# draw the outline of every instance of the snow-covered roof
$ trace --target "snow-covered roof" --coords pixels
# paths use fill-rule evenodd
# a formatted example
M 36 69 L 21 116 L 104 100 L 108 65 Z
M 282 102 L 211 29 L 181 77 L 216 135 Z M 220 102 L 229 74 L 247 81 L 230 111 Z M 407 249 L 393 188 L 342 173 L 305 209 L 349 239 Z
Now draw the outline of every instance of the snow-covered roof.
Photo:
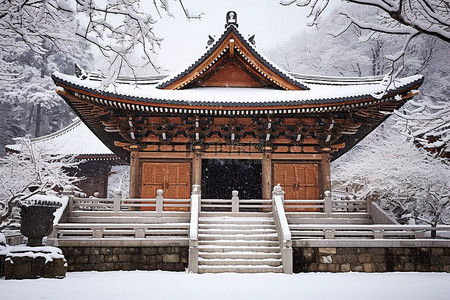
M 59 85 L 80 90 L 81 95 L 87 92 L 99 97 L 94 100 L 103 105 L 111 105 L 111 103 L 102 103 L 101 96 L 105 96 L 107 100 L 122 100 L 139 102 L 144 105 L 155 104 L 169 104 L 174 105 L 228 107 L 261 107 L 272 106 L 331 105 L 341 102 L 373 100 L 385 97 L 394 97 L 421 84 L 424 76 L 418 75 L 400 79 L 387 76 L 361 77 L 339 77 L 295 74 L 287 72 L 259 53 L 254 46 L 239 33 L 236 23 L 227 24 L 226 29 L 219 39 L 209 47 L 203 55 L 195 62 L 181 71 L 170 75 L 155 75 L 138 78 L 118 78 L 114 84 L 107 87 L 103 87 L 101 77 L 95 74 L 90 74 L 78 68 L 78 76 L 72 76 L 56 72 L 53 76 L 54 81 Z M 235 70 L 226 72 L 227 80 L 222 78 L 213 84 L 204 84 L 217 73 L 226 68 L 228 61 L 234 61 L 243 72 L 238 80 L 245 82 L 246 74 L 252 73 L 252 80 L 259 83 L 250 88 L 248 84 L 229 86 L 227 79 L 231 82 L 239 71 Z
M 330 104 L 338 102 L 372 98 L 378 99 L 391 92 L 395 92 L 423 82 L 423 76 L 417 75 L 395 80 L 388 85 L 389 80 L 386 76 L 380 81 L 380 77 L 372 78 L 362 78 L 359 82 L 354 78 L 337 78 L 333 80 L 329 76 L 324 79 L 312 76 L 305 83 L 309 90 L 290 91 L 264 88 L 200 87 L 178 90 L 159 89 L 157 83 L 144 84 L 134 81 L 127 83 L 123 80 L 113 86 L 103 87 L 100 81 L 96 80 L 83 79 L 56 72 L 52 75 L 56 82 L 96 94 L 147 103 L 164 103 L 197 106 L 263 106 L 284 105 L 282 106 L 309 104 Z
M 308 87 L 304 86 L 302 82 L 292 76 L 265 57 L 258 52 L 255 47 L 244 38 L 237 29 L 236 24 L 230 24 L 220 38 L 208 48 L 206 52 L 196 61 L 191 65 L 182 71 L 174 74 L 163 80 L 158 86 L 158 88 L 164 88 L 168 86 L 192 72 L 211 56 L 214 60 L 206 67 L 208 68 L 215 64 L 219 59 L 222 56 L 228 51 L 230 51 L 230 45 L 225 46 L 226 40 L 230 38 L 235 37 L 241 42 L 244 48 L 249 51 L 250 55 L 256 58 L 257 61 L 275 74 L 279 76 L 284 80 L 303 90 L 308 89 Z M 250 64 L 249 57 L 242 52 L 244 49 L 240 49 L 234 46 L 239 54 L 243 56 L 246 61 Z M 214 55 L 213 54 L 218 51 L 222 45 L 221 53 Z M 262 72 L 259 68 L 253 65 L 257 69 Z
M 112 151 L 101 142 L 99 139 L 78 117 L 72 124 L 56 132 L 40 137 L 31 139 L 32 145 L 45 152 L 50 154 L 61 155 L 74 155 L 78 157 L 86 157 L 110 159 L 116 158 Z M 21 152 L 23 144 L 20 142 L 21 138 L 14 138 L 18 143 L 11 145 L 6 145 L 6 149 L 10 151 Z

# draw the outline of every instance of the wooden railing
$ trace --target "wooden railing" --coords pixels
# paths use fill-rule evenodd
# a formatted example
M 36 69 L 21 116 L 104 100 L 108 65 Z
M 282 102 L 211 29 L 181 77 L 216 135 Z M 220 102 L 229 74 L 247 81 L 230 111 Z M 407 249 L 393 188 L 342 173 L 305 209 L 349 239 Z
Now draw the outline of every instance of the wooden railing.
M 276 185 L 272 193 L 273 209 L 273 213 L 276 226 L 278 234 L 282 257 L 283 269 L 284 273 L 288 274 L 292 274 L 293 270 L 293 260 L 292 245 L 291 234 L 284 209 L 283 200 L 284 202 L 284 193 L 280 185 Z
M 440 226 L 434 227 L 418 225 L 334 225 L 336 224 L 330 225 L 290 224 L 289 228 L 290 228 L 293 240 L 318 239 L 420 239 L 429 238 L 432 231 L 443 232 L 447 232 L 447 236 L 450 235 L 450 226 Z

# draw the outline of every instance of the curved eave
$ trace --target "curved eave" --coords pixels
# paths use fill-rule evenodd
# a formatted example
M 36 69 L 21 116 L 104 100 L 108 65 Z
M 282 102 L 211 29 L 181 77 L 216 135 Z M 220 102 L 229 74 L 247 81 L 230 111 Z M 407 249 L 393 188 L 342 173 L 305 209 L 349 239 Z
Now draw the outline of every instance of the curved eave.
M 118 156 L 113 154 L 80 154 L 75 157 L 75 158 L 79 160 L 83 160 L 108 161 L 113 161 L 122 159 Z
M 115 156 L 124 161 L 129 163 L 129 153 L 125 150 L 121 148 L 114 145 L 114 141 L 123 139 L 118 134 L 114 133 L 109 133 L 105 131 L 100 119 L 93 117 L 90 113 L 92 105 L 88 105 L 77 103 L 73 97 L 60 92 L 58 93 L 72 109 L 83 122 L 92 132 L 97 138 L 103 142 L 103 144 L 113 152 Z M 97 160 L 93 156 L 91 160 Z M 85 155 L 80 155 L 81 157 Z
M 222 111 L 220 114 L 249 114 L 245 111 L 259 111 L 263 114 L 273 113 L 273 110 L 286 109 L 292 110 L 292 113 L 305 113 L 331 111 L 350 110 L 354 108 L 369 106 L 375 104 L 393 100 L 396 95 L 400 95 L 404 98 L 409 98 L 415 95 L 410 91 L 417 88 L 423 83 L 423 77 L 395 89 L 389 90 L 383 98 L 377 99 L 369 94 L 329 99 L 296 100 L 290 101 L 271 101 L 255 103 L 256 102 L 230 102 L 208 101 L 176 100 L 148 98 L 129 96 L 107 92 L 81 86 L 62 79 L 52 75 L 52 77 L 55 83 L 64 89 L 64 91 L 58 90 L 59 95 L 65 95 L 67 91 L 73 92 L 74 96 L 100 105 L 120 109 L 133 111 L 164 112 L 172 111 L 176 113 L 190 113 L 194 110 L 198 113 L 213 114 L 217 114 Z

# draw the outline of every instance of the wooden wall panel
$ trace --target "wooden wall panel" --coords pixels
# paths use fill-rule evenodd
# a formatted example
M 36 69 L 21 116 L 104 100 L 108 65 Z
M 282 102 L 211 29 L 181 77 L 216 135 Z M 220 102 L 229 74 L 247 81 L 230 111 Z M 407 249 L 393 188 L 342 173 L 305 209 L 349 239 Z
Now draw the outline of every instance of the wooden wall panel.
M 273 163 L 273 181 L 274 185 L 279 183 L 282 187 L 285 193 L 285 199 L 294 199 L 298 200 L 319 199 L 320 194 L 319 167 L 319 163 Z M 286 211 L 292 211 L 288 207 Z M 310 210 L 315 212 L 315 209 Z
M 141 190 L 141 198 L 155 198 L 158 189 L 163 189 L 164 193 L 164 198 L 169 199 L 190 199 L 191 173 L 191 164 L 179 162 L 180 163 L 148 162 L 144 162 L 142 165 Z M 167 210 L 183 210 L 175 208 L 173 209 L 164 209 Z

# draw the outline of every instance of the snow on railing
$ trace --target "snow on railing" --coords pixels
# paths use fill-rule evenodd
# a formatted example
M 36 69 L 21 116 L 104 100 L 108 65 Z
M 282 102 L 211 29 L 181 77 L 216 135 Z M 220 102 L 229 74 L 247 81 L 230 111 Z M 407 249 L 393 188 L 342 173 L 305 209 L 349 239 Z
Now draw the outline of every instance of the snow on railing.
M 102 223 L 60 223 L 54 226 L 54 230 L 58 230 L 58 241 L 80 239 L 86 240 L 87 239 L 122 239 L 126 238 L 133 239 L 152 239 L 160 240 L 165 237 L 169 238 L 172 240 L 179 240 L 188 241 L 189 223 L 161 223 L 141 224 L 127 223 L 123 224 L 117 223 L 112 224 Z
M 278 234 L 281 250 L 284 273 L 289 274 L 293 273 L 293 262 L 292 245 L 291 234 L 284 209 L 283 200 L 284 202 L 284 192 L 279 184 L 273 188 L 272 198 L 273 204 L 272 206 L 274 218 Z
M 109 199 L 107 198 L 99 198 L 95 196 L 92 196 L 88 198 L 81 197 L 81 195 L 77 195 L 72 191 L 65 191 L 65 195 L 69 195 L 69 204 L 68 206 L 69 214 L 74 211 L 111 211 L 115 212 L 124 211 L 135 211 L 140 210 L 161 212 L 166 211 L 175 211 L 188 212 L 190 209 L 190 199 L 165 199 L 163 196 L 163 190 L 157 190 L 157 197 L 148 199 L 140 198 L 122 198 L 121 191 L 117 189 L 114 192 L 114 197 Z
M 289 228 L 292 234 L 292 240 L 330 239 L 426 239 L 430 239 L 432 230 L 439 232 L 445 237 L 450 236 L 450 226 L 445 226 L 445 225 L 434 227 L 419 225 L 357 225 L 343 224 L 339 225 L 333 224 L 290 224 Z
M 191 197 L 191 216 L 190 221 L 189 244 L 189 260 L 188 271 L 194 273 L 198 273 L 198 229 L 199 213 L 201 198 L 200 185 L 193 185 Z
M 326 190 L 325 194 L 325 198 L 316 200 L 315 199 L 301 200 L 284 200 L 284 207 L 286 212 L 321 212 L 329 214 L 340 212 L 367 212 L 367 202 L 363 200 L 355 200 L 350 197 L 346 197 L 339 199 L 333 199 L 330 192 Z
M 217 211 L 238 213 L 242 212 L 271 211 L 272 200 L 268 199 L 240 199 L 238 195 L 238 191 L 233 190 L 231 199 L 201 199 L 201 211 Z

